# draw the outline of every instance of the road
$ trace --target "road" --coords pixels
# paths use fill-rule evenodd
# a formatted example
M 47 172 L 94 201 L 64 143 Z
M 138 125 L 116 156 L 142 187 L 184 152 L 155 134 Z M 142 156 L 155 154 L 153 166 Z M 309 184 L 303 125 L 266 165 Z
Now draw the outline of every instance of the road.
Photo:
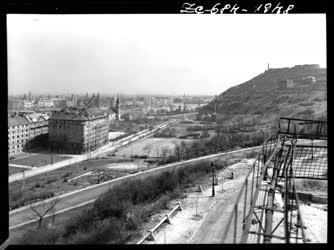
M 233 210 L 236 199 L 240 191 L 241 186 L 245 178 L 240 178 L 233 188 L 232 190 L 228 190 L 228 195 L 225 191 L 223 195 L 219 195 L 224 198 L 217 198 L 216 203 L 211 209 L 206 216 L 197 230 L 192 237 L 189 243 L 194 244 L 214 244 L 229 243 L 233 243 L 233 225 L 234 219 L 233 217 L 232 225 L 224 243 L 223 240 L 223 235 Z M 241 224 L 243 217 L 243 203 L 240 201 L 238 209 L 238 215 L 237 217 L 238 221 L 237 226 L 238 224 L 236 239 L 240 239 L 242 231 L 241 228 Z M 243 197 L 240 198 L 243 199 Z
M 149 176 L 155 175 L 167 170 L 172 170 L 179 167 L 190 166 L 195 163 L 204 162 L 209 160 L 213 160 L 218 158 L 226 156 L 237 155 L 247 152 L 252 152 L 261 149 L 261 146 L 260 146 L 232 151 L 224 153 L 220 153 L 201 157 L 180 162 L 164 165 L 156 168 L 133 174 L 132 174 L 115 179 L 109 181 L 94 185 L 59 196 L 49 199 L 44 201 L 45 203 L 50 202 L 56 199 L 58 200 L 56 207 L 56 211 L 63 210 L 63 212 L 74 206 L 80 206 L 80 204 L 93 200 L 97 198 L 111 187 L 115 185 L 118 185 L 126 181 L 131 180 L 138 178 L 145 178 Z M 9 225 L 10 229 L 13 228 L 24 225 L 24 224 L 36 218 L 34 213 L 29 206 L 25 206 L 20 208 L 13 210 L 9 213 Z
M 70 159 L 59 162 L 41 167 L 35 168 L 24 172 L 25 178 L 30 177 L 51 171 L 57 169 L 65 167 L 75 163 L 81 162 L 90 158 L 113 151 L 119 148 L 129 144 L 140 139 L 146 138 L 152 135 L 158 131 L 172 125 L 176 123 L 175 119 L 170 121 L 165 122 L 156 126 L 151 130 L 147 129 L 114 142 L 110 142 L 109 144 L 102 147 L 94 151 L 85 154 L 79 155 L 75 155 Z M 22 173 L 18 173 L 9 176 L 9 183 L 20 180 L 24 177 Z

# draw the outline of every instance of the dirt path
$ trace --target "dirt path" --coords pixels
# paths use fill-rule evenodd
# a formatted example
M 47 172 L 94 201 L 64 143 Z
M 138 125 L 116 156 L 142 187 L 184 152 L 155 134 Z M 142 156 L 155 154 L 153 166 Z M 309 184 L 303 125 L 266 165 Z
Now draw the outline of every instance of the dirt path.
M 245 176 L 249 169 L 252 160 L 246 160 L 242 162 L 232 165 L 226 169 L 218 172 L 219 185 L 214 187 L 216 188 L 215 197 L 212 196 L 211 178 L 208 178 L 202 185 L 203 193 L 194 191 L 187 193 L 187 197 L 172 202 L 175 203 L 180 201 L 184 210 L 179 212 L 171 219 L 171 224 L 164 225 L 155 232 L 156 241 L 145 241 L 144 244 L 152 244 L 203 243 L 220 243 L 223 232 L 223 228 L 229 218 L 225 215 L 229 215 L 228 211 L 231 211 L 235 199 L 244 180 Z M 223 176 L 229 176 L 233 170 L 235 180 L 225 180 L 222 186 L 222 182 Z M 223 215 L 217 218 L 217 214 Z M 224 191 L 221 190 L 223 186 Z

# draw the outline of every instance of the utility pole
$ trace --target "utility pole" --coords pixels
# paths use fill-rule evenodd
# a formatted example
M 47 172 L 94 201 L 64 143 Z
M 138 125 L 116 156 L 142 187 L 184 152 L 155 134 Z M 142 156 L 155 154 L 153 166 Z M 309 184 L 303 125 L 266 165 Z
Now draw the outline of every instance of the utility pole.
M 216 196 L 215 195 L 215 186 L 214 188 L 215 184 L 214 186 L 215 182 L 214 184 L 215 172 L 214 164 L 215 163 L 211 162 L 212 174 L 212 197 Z

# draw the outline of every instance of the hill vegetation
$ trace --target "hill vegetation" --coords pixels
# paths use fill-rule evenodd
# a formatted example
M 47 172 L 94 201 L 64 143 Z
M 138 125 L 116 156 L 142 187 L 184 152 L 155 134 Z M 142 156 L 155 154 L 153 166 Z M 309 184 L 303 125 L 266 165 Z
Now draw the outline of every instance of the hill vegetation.
M 263 127 L 273 128 L 280 116 L 313 119 L 326 119 L 327 115 L 327 106 L 326 69 L 316 67 L 313 65 L 298 65 L 291 68 L 270 69 L 250 80 L 246 82 L 231 88 L 221 94 L 210 103 L 202 108 L 199 113 L 202 120 L 210 119 L 210 114 L 214 114 L 215 109 L 217 113 L 216 117 L 217 123 L 223 126 L 237 126 L 232 124 L 243 122 L 252 123 L 254 127 L 258 128 L 258 126 Z M 278 83 L 285 80 L 293 80 L 293 86 L 280 87 Z M 306 77 L 314 77 L 315 82 L 307 82 Z

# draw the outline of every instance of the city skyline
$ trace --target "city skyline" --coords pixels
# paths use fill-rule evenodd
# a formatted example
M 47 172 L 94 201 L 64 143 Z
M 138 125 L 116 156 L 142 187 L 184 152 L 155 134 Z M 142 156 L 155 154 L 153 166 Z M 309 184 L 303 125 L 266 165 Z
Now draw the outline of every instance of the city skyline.
M 217 95 L 234 86 L 249 80 L 264 71 L 269 63 L 271 68 L 291 67 L 297 64 L 318 64 L 322 67 L 326 67 L 326 16 L 323 14 L 295 15 L 210 15 L 206 16 L 164 15 L 7 15 L 8 51 L 8 90 L 10 95 L 32 92 L 38 94 L 94 93 L 98 91 L 102 94 L 110 94 L 121 93 L 131 95 Z

